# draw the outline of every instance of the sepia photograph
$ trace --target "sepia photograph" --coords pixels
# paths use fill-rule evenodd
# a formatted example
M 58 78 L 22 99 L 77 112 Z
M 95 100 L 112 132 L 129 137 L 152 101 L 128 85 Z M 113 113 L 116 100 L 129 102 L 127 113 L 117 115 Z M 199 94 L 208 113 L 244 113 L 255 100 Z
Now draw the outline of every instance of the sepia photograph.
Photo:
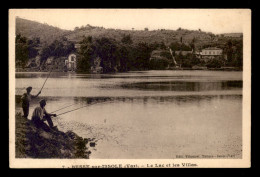
M 250 168 L 251 129 L 251 11 L 247 9 L 9 9 L 9 150 L 10 168 L 162 168 L 241 167 Z

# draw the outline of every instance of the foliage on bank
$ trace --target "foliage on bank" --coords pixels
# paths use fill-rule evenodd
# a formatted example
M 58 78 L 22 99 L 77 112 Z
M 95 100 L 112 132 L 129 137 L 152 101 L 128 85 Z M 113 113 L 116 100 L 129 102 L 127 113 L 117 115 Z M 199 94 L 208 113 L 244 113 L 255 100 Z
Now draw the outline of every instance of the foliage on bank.
M 183 54 L 183 51 L 196 51 L 196 41 L 194 40 L 189 44 L 178 42 L 172 42 L 168 47 L 162 42 L 155 42 L 149 44 L 145 42 L 134 43 L 130 35 L 123 35 L 120 41 L 112 38 L 104 37 L 94 38 L 90 36 L 87 37 L 83 36 L 80 42 L 80 48 L 76 51 L 74 43 L 64 37 L 55 41 L 49 45 L 40 43 L 39 37 L 31 40 L 30 40 L 20 35 L 16 35 L 16 65 L 24 68 L 29 59 L 39 55 L 41 63 L 44 63 L 48 57 L 54 57 L 54 59 L 68 56 L 69 54 L 73 52 L 77 53 L 77 72 L 82 72 L 89 73 L 91 68 L 94 64 L 96 57 L 101 59 L 100 65 L 103 69 L 103 73 L 134 71 L 141 70 L 158 69 L 162 70 L 174 66 L 172 57 L 169 51 L 169 47 L 173 51 L 173 55 L 178 64 L 185 68 L 191 68 L 194 66 L 204 66 L 216 68 L 224 66 L 238 67 L 242 68 L 243 64 L 243 41 L 241 40 L 230 39 L 223 45 L 207 45 L 207 47 L 219 47 L 223 49 L 224 55 L 217 59 L 218 61 L 210 60 L 206 61 L 196 57 L 195 53 L 189 53 Z M 151 55 L 154 50 L 161 50 L 161 57 L 167 60 L 152 60 Z M 180 51 L 178 54 L 174 51 Z
M 40 40 L 39 38 L 35 38 L 31 40 L 19 34 L 18 34 L 15 39 L 15 50 L 16 66 L 20 66 L 24 68 L 26 65 L 29 59 L 29 58 L 33 58 L 37 56 L 38 54 L 38 48 L 40 44 Z

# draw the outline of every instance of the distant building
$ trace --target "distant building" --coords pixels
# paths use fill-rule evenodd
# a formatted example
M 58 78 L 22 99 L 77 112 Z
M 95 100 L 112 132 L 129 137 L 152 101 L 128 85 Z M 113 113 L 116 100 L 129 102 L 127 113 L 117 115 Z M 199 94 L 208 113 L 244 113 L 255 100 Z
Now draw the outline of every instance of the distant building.
M 67 60 L 65 60 L 65 65 L 69 71 L 75 71 L 76 69 L 76 54 L 73 53 L 69 55 Z
M 169 53 L 169 51 L 165 50 L 153 50 L 151 54 L 150 60 L 170 60 L 164 56 L 161 55 L 164 53 Z
M 193 53 L 192 49 L 191 51 L 175 51 L 175 55 L 180 55 L 180 54 L 184 56 L 189 55 L 187 54 L 192 54 Z
M 223 55 L 223 49 L 222 49 L 215 47 L 211 47 L 203 49 L 202 50 L 200 53 L 200 58 L 203 59 L 213 59 L 219 57 Z
M 243 37 L 243 33 L 223 33 L 225 34 L 221 34 L 225 37 L 238 38 L 242 38 Z

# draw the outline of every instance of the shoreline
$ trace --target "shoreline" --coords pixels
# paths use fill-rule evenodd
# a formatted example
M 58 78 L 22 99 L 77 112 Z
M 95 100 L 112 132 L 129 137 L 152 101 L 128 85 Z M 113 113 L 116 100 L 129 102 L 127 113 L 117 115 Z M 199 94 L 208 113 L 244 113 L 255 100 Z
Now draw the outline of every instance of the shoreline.
M 213 68 L 209 68 L 199 67 L 197 68 L 179 68 L 167 69 L 157 70 L 160 71 L 166 71 L 173 70 L 171 71 L 182 70 L 192 70 L 209 71 L 243 71 L 243 69 L 238 67 L 229 67 Z M 84 74 L 103 74 L 120 73 L 125 73 L 133 71 L 152 71 L 150 70 L 134 70 L 123 72 L 118 72 L 102 73 L 96 73 L 80 72 L 74 72 L 76 71 L 70 72 L 72 71 L 67 72 L 58 70 L 53 70 L 53 72 L 69 73 Z M 36 69 L 17 69 L 16 68 L 15 73 L 26 72 L 49 72 L 49 70 L 42 70 L 40 71 Z
M 23 117 L 20 112 L 15 115 L 16 122 L 15 120 L 15 158 L 37 158 L 41 159 L 46 158 L 56 158 L 79 159 L 77 158 L 85 159 L 89 159 L 91 152 L 88 146 L 94 145 L 93 139 L 80 137 L 75 133 L 71 131 L 63 132 L 58 130 L 54 130 L 47 132 L 41 129 L 37 129 L 32 123 L 31 121 Z

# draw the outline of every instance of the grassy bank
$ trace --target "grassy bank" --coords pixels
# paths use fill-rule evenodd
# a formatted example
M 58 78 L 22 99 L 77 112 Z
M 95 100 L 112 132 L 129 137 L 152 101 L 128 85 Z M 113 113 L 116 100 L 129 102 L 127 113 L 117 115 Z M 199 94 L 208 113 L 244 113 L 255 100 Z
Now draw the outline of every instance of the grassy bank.
M 37 129 L 30 120 L 26 119 L 21 116 L 21 113 L 17 113 L 15 117 L 16 121 L 15 126 L 15 144 L 16 158 L 84 158 L 88 159 L 91 153 L 86 146 L 91 143 L 91 139 L 82 138 L 73 132 L 69 131 L 65 133 L 57 130 L 49 132 L 46 132 L 41 129 Z

